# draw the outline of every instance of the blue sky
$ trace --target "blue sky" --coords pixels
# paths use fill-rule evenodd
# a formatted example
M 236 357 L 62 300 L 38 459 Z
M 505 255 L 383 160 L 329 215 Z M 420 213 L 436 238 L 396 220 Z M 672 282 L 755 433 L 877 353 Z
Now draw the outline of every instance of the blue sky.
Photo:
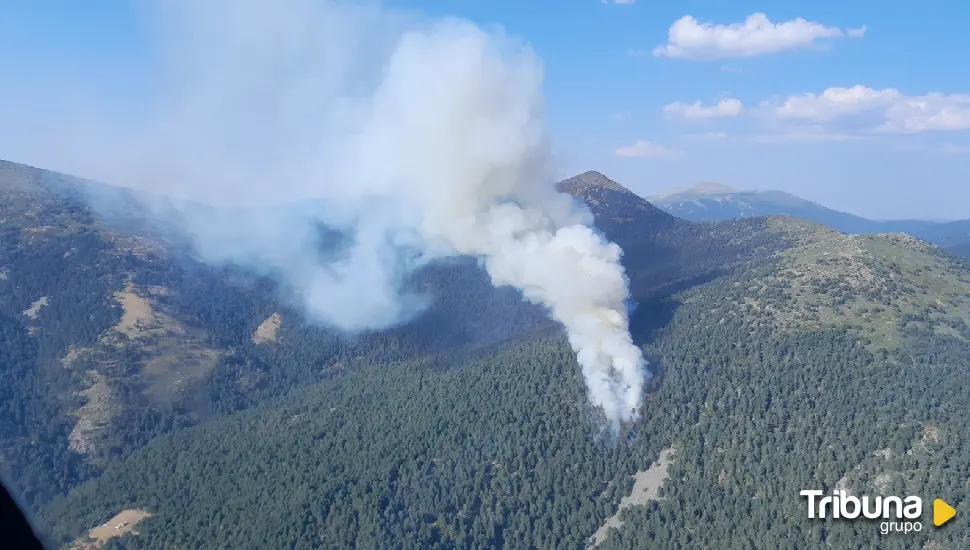
M 963 59 L 970 48 L 970 34 L 964 30 L 970 7 L 966 2 L 717 2 L 713 1 L 605 3 L 601 0 L 397 0 L 388 4 L 418 10 L 432 16 L 458 15 L 484 26 L 497 25 L 529 42 L 545 64 L 548 113 L 562 175 L 595 168 L 644 196 L 699 181 L 716 181 L 744 189 L 782 189 L 833 207 L 872 217 L 970 218 L 970 189 L 966 184 L 970 158 L 970 76 Z M 0 70 L 5 76 L 0 95 L 0 120 L 8 129 L 0 139 L 0 158 L 42 164 L 43 156 L 22 146 L 17 137 L 18 125 L 36 115 L 32 127 L 57 139 L 59 113 L 68 111 L 63 98 L 107 97 L 115 116 L 126 116 L 153 95 L 151 68 L 156 61 L 151 35 L 131 3 L 16 0 L 0 5 Z

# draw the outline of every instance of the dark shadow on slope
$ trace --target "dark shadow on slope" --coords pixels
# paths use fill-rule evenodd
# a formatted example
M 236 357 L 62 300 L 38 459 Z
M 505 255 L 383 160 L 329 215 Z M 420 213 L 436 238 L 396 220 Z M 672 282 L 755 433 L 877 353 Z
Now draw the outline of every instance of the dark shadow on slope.
M 545 308 L 526 302 L 519 291 L 510 287 L 494 288 L 489 276 L 476 260 L 471 258 L 459 259 L 435 263 L 420 270 L 411 277 L 405 289 L 419 292 L 429 298 L 429 308 L 415 319 L 395 331 L 409 332 L 422 349 L 428 352 L 443 351 L 465 346 L 473 346 L 505 341 L 546 322 L 548 318 Z
M 673 318 L 676 310 L 680 304 L 677 300 L 669 296 L 663 296 L 640 302 L 630 317 L 630 331 L 635 343 L 640 346 L 653 341 L 655 332 L 669 323 Z
M 428 355 L 428 367 L 442 371 L 460 367 L 474 361 L 496 356 L 505 350 L 531 342 L 548 341 L 560 341 L 564 347 L 568 345 L 564 332 L 559 323 L 549 320 L 543 320 L 535 326 L 500 339 L 492 339 L 441 350 Z
M 654 288 L 649 296 L 637 301 L 637 306 L 632 313 L 630 319 L 630 330 L 635 343 L 641 345 L 652 342 L 656 331 L 664 327 L 672 320 L 680 302 L 675 296 L 680 293 L 713 281 L 726 274 L 724 270 L 711 270 L 695 276 L 688 277 Z

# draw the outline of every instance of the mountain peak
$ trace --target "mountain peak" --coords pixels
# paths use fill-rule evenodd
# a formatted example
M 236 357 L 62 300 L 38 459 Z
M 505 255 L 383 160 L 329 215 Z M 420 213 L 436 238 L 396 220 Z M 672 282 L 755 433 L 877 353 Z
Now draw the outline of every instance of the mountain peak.
M 588 192 L 594 189 L 607 189 L 618 192 L 629 194 L 633 194 L 630 190 L 626 188 L 599 172 L 591 170 L 569 178 L 558 183 L 557 186 L 560 191 L 568 193 L 574 196 L 586 196 Z
M 732 193 L 737 191 L 737 190 L 729 186 L 716 182 L 697 182 L 688 189 L 696 193 L 705 194 Z
M 588 171 L 557 183 L 558 190 L 583 201 L 594 215 L 598 229 L 607 231 L 612 228 L 622 234 L 629 233 L 629 229 L 618 230 L 619 226 L 628 226 L 632 223 L 637 227 L 636 231 L 658 231 L 675 223 L 676 218 L 659 209 L 643 198 L 599 172 Z
M 680 188 L 654 195 L 648 198 L 654 201 L 669 199 L 676 197 L 700 197 L 710 195 L 731 194 L 739 191 L 729 186 L 720 183 L 707 181 L 708 182 L 699 182 L 689 186 Z

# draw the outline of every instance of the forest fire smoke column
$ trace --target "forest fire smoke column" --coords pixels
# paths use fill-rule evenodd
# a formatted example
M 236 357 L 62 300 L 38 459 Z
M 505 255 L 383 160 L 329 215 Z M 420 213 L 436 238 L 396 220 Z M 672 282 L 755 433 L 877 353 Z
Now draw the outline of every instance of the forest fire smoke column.
M 589 213 L 575 207 L 570 198 L 557 192 L 545 172 L 548 150 L 542 115 L 541 66 L 530 50 L 486 33 L 467 23 L 450 22 L 436 25 L 429 31 L 405 34 L 397 47 L 350 155 L 346 181 L 371 182 L 376 195 L 389 194 L 420 222 L 414 227 L 427 255 L 472 255 L 480 258 L 494 285 L 517 287 L 529 301 L 548 307 L 552 317 L 564 325 L 582 368 L 592 403 L 602 408 L 614 428 L 636 416 L 646 375 L 644 358 L 629 336 L 626 302 L 630 296 L 618 246 L 601 238 L 589 226 Z M 399 158 L 395 164 L 401 170 L 379 174 L 360 170 L 371 158 Z
M 620 262 L 621 250 L 591 229 L 591 214 L 554 188 L 544 114 L 543 66 L 528 46 L 496 29 L 487 31 L 457 18 L 433 20 L 364 3 L 302 0 L 213 0 L 205 2 L 158 2 L 152 21 L 161 22 L 162 52 L 169 65 L 148 123 L 133 128 L 105 126 L 81 135 L 105 138 L 84 143 L 84 158 L 105 181 L 139 182 L 157 192 L 239 210 L 223 218 L 190 210 L 180 211 L 179 223 L 193 234 L 197 250 L 206 260 L 248 266 L 277 277 L 290 295 L 300 297 L 310 317 L 345 333 L 381 329 L 409 320 L 427 305 L 423 297 L 402 290 L 410 273 L 436 259 L 460 256 L 478 257 L 496 286 L 515 286 L 530 301 L 542 305 L 564 326 L 581 365 L 592 404 L 603 409 L 614 430 L 635 417 L 649 372 L 628 331 L 628 282 Z M 313 228 L 318 221 L 349 236 L 339 250 L 325 257 Z M 268 206 L 311 203 L 316 206 L 281 215 Z

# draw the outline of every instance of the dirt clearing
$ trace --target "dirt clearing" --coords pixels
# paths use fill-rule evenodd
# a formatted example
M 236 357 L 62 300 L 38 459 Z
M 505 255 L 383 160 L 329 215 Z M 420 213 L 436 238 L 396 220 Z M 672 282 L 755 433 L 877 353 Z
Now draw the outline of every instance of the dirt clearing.
M 149 324 L 152 320 L 152 310 L 148 301 L 134 293 L 134 289 L 130 285 L 125 291 L 116 293 L 115 297 L 123 309 L 123 314 L 121 319 L 116 328 L 117 331 L 133 337 L 137 335 L 140 324 Z
M 37 318 L 39 312 L 42 307 L 48 305 L 48 296 L 43 296 L 31 304 L 31 307 L 23 311 L 23 315 L 24 315 L 33 320 Z
M 606 539 L 611 528 L 621 528 L 622 522 L 619 518 L 622 511 L 629 507 L 642 505 L 654 500 L 660 500 L 659 491 L 668 477 L 668 468 L 674 457 L 675 451 L 672 447 L 662 451 L 658 460 L 648 470 L 637 472 L 634 476 L 635 480 L 631 494 L 622 498 L 616 513 L 605 522 L 592 537 L 591 548 L 598 546 Z
M 86 538 L 78 539 L 72 546 L 72 550 L 91 550 L 102 547 L 110 538 L 119 537 L 131 531 L 133 535 L 139 534 L 134 529 L 140 521 L 153 515 L 143 510 L 124 510 L 103 524 L 89 531 Z
M 274 313 L 262 322 L 257 328 L 252 339 L 255 344 L 272 343 L 277 341 L 277 333 L 281 325 L 281 315 L 278 313 Z

